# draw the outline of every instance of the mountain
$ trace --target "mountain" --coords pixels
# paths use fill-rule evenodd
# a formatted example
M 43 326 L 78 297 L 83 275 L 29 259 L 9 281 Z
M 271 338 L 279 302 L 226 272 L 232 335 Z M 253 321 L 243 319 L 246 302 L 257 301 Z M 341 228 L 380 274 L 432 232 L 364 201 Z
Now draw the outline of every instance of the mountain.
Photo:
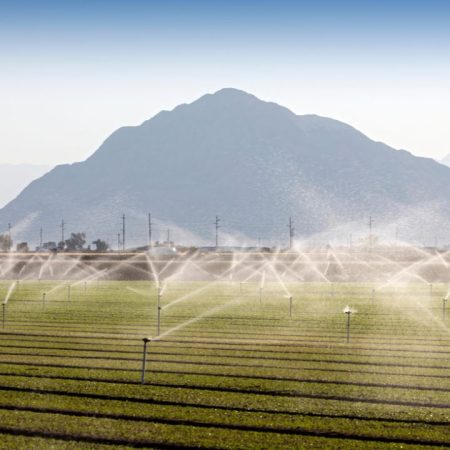
M 314 115 L 298 115 L 279 105 L 263 101 L 243 91 L 228 88 L 204 96 L 190 104 L 183 104 L 170 111 L 163 111 L 139 126 L 118 128 L 86 161 L 69 165 L 60 165 L 29 185 L 17 198 L 0 210 L 0 225 L 3 230 L 11 221 L 15 237 L 35 241 L 40 225 L 44 228 L 45 239 L 58 240 L 61 233 L 58 226 L 64 218 L 67 231 L 86 231 L 90 240 L 100 237 L 115 245 L 122 228 L 121 215 L 126 214 L 126 241 L 129 246 L 145 243 L 147 238 L 147 212 L 154 218 L 153 239 L 163 239 L 170 226 L 172 239 L 208 243 L 213 239 L 215 214 L 221 215 L 221 242 L 233 242 L 232 235 L 244 240 L 286 240 L 288 217 L 293 216 L 297 237 L 318 234 L 345 241 L 349 233 L 367 235 L 369 215 L 373 217 L 376 233 L 392 233 L 393 226 L 399 227 L 402 238 L 432 241 L 450 223 L 450 169 L 431 159 L 416 157 L 404 150 L 395 150 L 382 143 L 373 141 L 349 125 L 335 120 Z
M 52 169 L 52 166 L 46 165 L 18 164 L 0 164 L 0 178 L 2 181 L 2 188 L 0 191 L 0 208 L 4 206 L 13 199 L 32 181 Z

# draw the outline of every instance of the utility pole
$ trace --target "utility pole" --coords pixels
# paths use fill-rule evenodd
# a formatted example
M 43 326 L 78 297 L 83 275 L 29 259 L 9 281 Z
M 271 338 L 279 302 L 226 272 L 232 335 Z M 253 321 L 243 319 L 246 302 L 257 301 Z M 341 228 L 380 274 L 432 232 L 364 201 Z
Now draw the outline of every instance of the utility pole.
M 121 249 L 121 241 L 120 236 L 121 236 L 119 232 L 117 235 L 117 245 L 119 253 Z
M 125 250 L 125 235 L 126 237 L 125 230 L 125 214 L 123 214 L 122 217 L 122 248 L 124 252 Z
M 148 238 L 149 248 L 151 248 L 152 242 L 152 228 L 151 213 L 149 213 L 148 216 Z
M 216 249 L 218 248 L 219 244 L 219 232 L 220 224 L 219 226 L 220 220 L 220 218 L 217 214 L 215 217 L 215 223 L 214 221 L 215 229 L 215 245 Z
M 293 223 L 291 217 L 289 217 L 289 221 L 288 225 L 289 231 L 289 249 L 292 249 L 294 234 L 294 230 Z
M 41 226 L 40 229 L 40 234 L 39 247 L 42 248 L 43 242 L 43 230 Z
M 12 242 L 12 237 L 11 228 L 12 228 L 10 223 L 8 223 L 8 233 L 10 242 Z
M 61 242 L 65 243 L 64 242 L 64 237 L 65 225 L 64 218 L 61 223 Z

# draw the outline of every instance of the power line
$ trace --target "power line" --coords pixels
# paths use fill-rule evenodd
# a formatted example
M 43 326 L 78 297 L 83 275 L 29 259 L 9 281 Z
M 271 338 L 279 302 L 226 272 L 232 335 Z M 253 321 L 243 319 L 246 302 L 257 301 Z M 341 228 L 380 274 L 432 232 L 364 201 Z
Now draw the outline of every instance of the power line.
M 149 213 L 148 216 L 148 242 L 150 248 L 152 244 L 152 228 L 151 213 Z
M 219 244 L 219 234 L 218 234 L 220 226 L 219 223 L 220 223 L 220 219 L 218 215 L 216 215 L 215 222 L 214 221 L 215 229 L 215 247 L 218 248 Z
M 293 223 L 291 217 L 289 217 L 289 221 L 288 225 L 289 231 L 289 249 L 292 249 L 294 234 L 294 230 Z
M 64 218 L 61 223 L 61 242 L 65 243 L 64 242 L 64 237 L 65 225 Z
M 123 214 L 122 217 L 122 248 L 124 252 L 125 250 L 125 235 L 126 237 L 125 230 L 125 226 L 126 228 L 125 221 L 125 214 Z

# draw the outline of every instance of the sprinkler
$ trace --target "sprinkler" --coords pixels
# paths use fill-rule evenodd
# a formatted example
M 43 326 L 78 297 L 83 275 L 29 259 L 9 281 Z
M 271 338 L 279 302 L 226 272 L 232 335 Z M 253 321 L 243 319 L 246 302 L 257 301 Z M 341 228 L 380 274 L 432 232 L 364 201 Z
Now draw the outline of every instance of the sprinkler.
M 2 314 L 3 312 L 2 317 L 2 327 L 5 328 L 5 323 L 6 307 L 6 303 L 4 303 L 6 302 L 2 303 L 2 310 L 3 308 Z
M 372 295 L 371 300 L 372 298 L 372 304 L 374 303 L 375 299 L 375 289 L 372 289 Z
M 432 300 L 433 290 L 433 286 L 431 282 L 429 285 L 429 294 L 430 300 Z
M 45 291 L 42 295 L 42 308 L 45 309 L 46 294 Z
M 87 281 L 84 281 L 84 292 L 86 295 L 87 287 Z
M 71 299 L 71 286 L 69 285 L 66 287 L 68 288 L 67 292 L 67 296 L 69 303 Z
M 143 348 L 142 367 L 141 374 L 141 384 L 145 384 L 145 376 L 146 366 L 147 346 L 148 342 L 152 341 L 151 340 L 151 338 L 146 338 L 143 338 L 144 347 Z
M 346 340 L 348 344 L 350 340 L 350 318 L 353 311 L 352 310 L 349 306 L 346 306 L 343 312 L 347 315 L 346 332 Z
M 445 323 L 446 313 L 446 303 L 448 299 L 446 298 L 448 297 L 443 297 L 442 310 L 442 318 Z
M 289 315 L 291 319 L 292 317 L 292 295 L 290 295 L 289 298 Z
M 261 306 L 262 303 L 262 295 L 263 289 L 261 286 L 259 289 L 259 300 Z

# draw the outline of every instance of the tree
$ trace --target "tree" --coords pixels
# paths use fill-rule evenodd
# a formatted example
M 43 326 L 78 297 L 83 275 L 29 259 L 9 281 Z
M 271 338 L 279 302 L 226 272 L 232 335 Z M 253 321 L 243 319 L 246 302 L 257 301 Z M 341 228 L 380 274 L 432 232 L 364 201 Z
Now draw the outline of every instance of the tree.
M 82 251 L 84 246 L 86 242 L 85 236 L 86 237 L 85 233 L 71 233 L 71 237 L 69 239 L 65 240 L 65 245 L 67 250 L 70 251 Z
M 0 236 L 0 251 L 7 252 L 8 252 L 11 250 L 13 243 L 11 237 L 7 234 L 3 234 L 1 235 Z
M 100 239 L 98 239 L 92 242 L 96 247 L 96 249 L 95 251 L 99 252 L 103 252 L 107 251 L 109 247 L 108 243 Z
M 26 242 L 21 242 L 16 245 L 16 250 L 17 252 L 21 252 L 25 253 L 29 251 L 28 243 Z

